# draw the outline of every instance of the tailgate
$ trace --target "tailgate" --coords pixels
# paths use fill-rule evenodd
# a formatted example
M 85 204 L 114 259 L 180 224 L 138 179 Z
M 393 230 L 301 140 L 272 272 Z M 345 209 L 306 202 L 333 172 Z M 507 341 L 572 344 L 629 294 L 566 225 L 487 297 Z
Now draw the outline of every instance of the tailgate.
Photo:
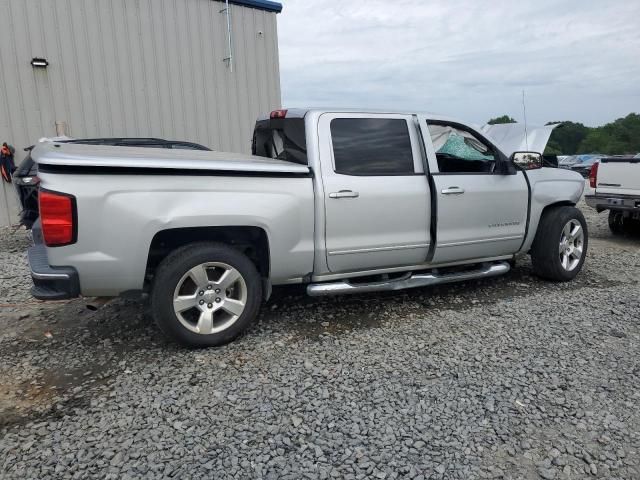
M 607 159 L 605 158 L 600 161 L 597 174 L 596 194 L 640 195 L 640 159 L 631 158 L 627 159 Z

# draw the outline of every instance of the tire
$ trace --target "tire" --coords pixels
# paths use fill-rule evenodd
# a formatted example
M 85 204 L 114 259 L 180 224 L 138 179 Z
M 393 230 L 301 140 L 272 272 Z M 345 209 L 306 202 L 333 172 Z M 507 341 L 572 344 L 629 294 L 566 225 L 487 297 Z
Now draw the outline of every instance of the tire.
M 626 230 L 625 225 L 623 214 L 621 212 L 613 210 L 609 210 L 608 223 L 611 232 L 615 235 L 620 235 L 624 234 Z
M 609 213 L 608 220 L 609 228 L 614 235 L 637 235 L 640 231 L 640 221 L 629 216 L 624 216 L 623 212 L 615 210 L 610 210 Z
M 252 324 L 256 317 L 262 300 L 262 279 L 254 264 L 246 255 L 226 244 L 201 242 L 187 245 L 170 253 L 157 268 L 151 293 L 151 311 L 157 325 L 166 336 L 182 345 L 199 348 L 223 345 L 235 339 Z
M 551 208 L 544 212 L 538 227 L 531 251 L 531 255 L 534 273 L 540 277 L 554 281 L 570 281 L 581 271 L 586 256 L 588 244 L 588 232 L 586 222 L 581 211 L 575 207 L 565 206 Z M 571 235 L 566 234 L 571 231 Z M 580 229 L 576 229 L 578 225 Z

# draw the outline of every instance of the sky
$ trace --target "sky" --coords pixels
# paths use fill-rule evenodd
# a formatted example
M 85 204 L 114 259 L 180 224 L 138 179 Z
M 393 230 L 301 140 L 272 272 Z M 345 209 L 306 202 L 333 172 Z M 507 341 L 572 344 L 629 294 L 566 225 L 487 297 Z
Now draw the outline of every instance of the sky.
M 492 0 L 281 0 L 283 10 L 278 19 L 282 98 L 284 107 L 329 106 L 424 111 L 448 115 L 479 124 L 504 113 L 523 121 L 522 94 L 524 89 L 527 120 L 530 125 L 569 120 L 595 127 L 640 110 L 640 0 L 528 0 L 510 1 Z

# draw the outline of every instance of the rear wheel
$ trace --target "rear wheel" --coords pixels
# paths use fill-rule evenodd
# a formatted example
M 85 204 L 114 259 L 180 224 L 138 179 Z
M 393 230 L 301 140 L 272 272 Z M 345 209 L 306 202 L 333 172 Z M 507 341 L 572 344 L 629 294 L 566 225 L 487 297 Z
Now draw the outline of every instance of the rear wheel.
M 619 235 L 625 233 L 624 218 L 622 212 L 617 211 L 613 210 L 609 210 L 608 223 L 610 229 L 613 234 Z
M 588 243 L 588 235 L 587 226 L 582 212 L 575 207 L 563 206 L 550 209 L 544 213 L 540 221 L 534 242 L 531 250 L 531 254 L 534 273 L 543 278 L 556 281 L 570 281 L 581 271 L 585 259 Z
M 612 233 L 616 235 L 637 234 L 640 230 L 640 221 L 632 216 L 626 216 L 622 211 L 610 210 L 609 212 L 608 221 L 609 227 Z
M 194 243 L 175 250 L 161 263 L 157 270 L 151 295 L 151 307 L 156 323 L 166 335 L 184 345 L 196 347 L 218 346 L 230 342 L 246 329 L 256 317 L 261 301 L 262 294 L 261 279 L 253 262 L 242 253 L 224 244 L 212 243 Z

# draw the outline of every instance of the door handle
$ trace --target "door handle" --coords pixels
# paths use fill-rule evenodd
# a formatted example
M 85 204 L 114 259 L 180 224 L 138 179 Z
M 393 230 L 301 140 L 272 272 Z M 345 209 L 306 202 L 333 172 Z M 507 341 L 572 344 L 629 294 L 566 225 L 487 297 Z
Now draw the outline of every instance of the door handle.
M 329 193 L 329 198 L 337 199 L 342 198 L 355 198 L 359 197 L 359 193 L 351 190 L 339 190 L 341 191 Z
M 450 187 L 442 190 L 441 193 L 445 195 L 457 195 L 464 194 L 465 190 L 461 188 L 456 186 L 452 186 Z

